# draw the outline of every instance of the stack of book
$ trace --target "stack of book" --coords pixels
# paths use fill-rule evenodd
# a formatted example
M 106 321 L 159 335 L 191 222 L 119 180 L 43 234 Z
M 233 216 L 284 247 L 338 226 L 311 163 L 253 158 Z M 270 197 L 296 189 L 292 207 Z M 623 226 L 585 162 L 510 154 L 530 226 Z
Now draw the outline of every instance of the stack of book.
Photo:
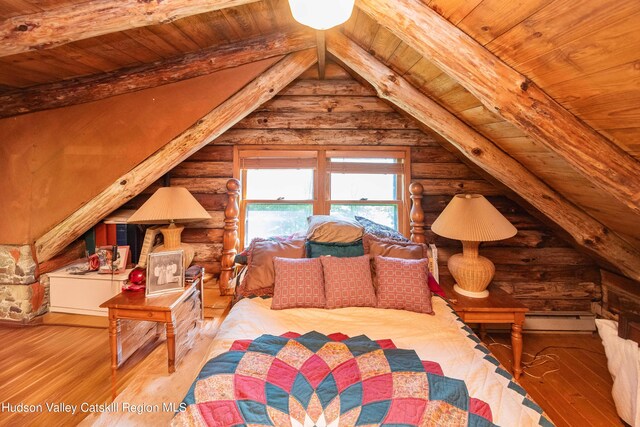
M 144 234 L 144 230 L 143 226 L 132 224 L 127 224 L 127 220 L 135 210 L 118 210 L 93 227 L 84 234 L 84 238 L 87 250 L 90 254 L 94 254 L 96 249 L 105 246 L 129 246 L 132 263 L 137 264 L 139 260 L 140 253 L 142 248 Z
M 203 267 L 202 267 L 198 265 L 192 265 L 186 270 L 185 275 L 185 283 L 187 284 L 191 284 L 196 282 L 202 279 L 204 271 Z

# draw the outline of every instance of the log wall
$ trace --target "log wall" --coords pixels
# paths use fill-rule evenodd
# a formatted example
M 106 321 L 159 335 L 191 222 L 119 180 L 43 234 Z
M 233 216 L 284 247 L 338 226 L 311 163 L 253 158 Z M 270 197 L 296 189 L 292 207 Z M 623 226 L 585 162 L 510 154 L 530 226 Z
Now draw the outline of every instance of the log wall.
M 593 311 L 605 318 L 616 320 L 621 313 L 632 313 L 640 316 L 640 283 L 627 278 L 605 270 L 601 270 L 602 294 L 602 299 L 593 303 Z
M 388 105 L 376 97 L 373 91 L 357 82 L 342 70 L 329 63 L 326 80 L 320 82 L 312 69 L 225 134 L 174 169 L 170 175 L 170 184 L 187 187 L 213 216 L 212 220 L 188 226 L 183 233 L 183 240 L 196 246 L 196 261 L 204 265 L 209 273 L 220 274 L 225 183 L 232 175 L 233 145 L 241 144 L 321 145 L 326 144 L 352 146 L 371 145 L 412 146 L 412 179 L 420 181 L 425 189 L 426 224 L 432 223 L 455 193 L 477 192 L 486 196 L 520 230 L 514 238 L 504 241 L 483 244 L 480 251 L 497 265 L 494 284 L 511 293 L 533 310 L 590 311 L 592 302 L 601 300 L 600 273 L 595 263 L 575 250 L 539 221 L 506 197 L 502 191 L 483 179 L 439 143 L 435 137 L 419 130 L 416 124 L 396 112 Z M 441 281 L 453 281 L 445 265 L 449 256 L 461 251 L 461 243 L 439 237 L 429 231 L 430 239 L 439 246 Z M 129 203 L 129 207 L 138 207 L 158 187 L 154 185 Z

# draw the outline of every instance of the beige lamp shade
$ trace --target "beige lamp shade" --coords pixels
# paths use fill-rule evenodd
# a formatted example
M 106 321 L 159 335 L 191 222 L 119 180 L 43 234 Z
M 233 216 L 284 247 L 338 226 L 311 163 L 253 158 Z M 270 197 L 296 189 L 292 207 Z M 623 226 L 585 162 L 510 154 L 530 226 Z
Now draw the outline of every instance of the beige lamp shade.
M 183 249 L 184 265 L 189 266 L 194 257 L 195 252 L 193 247 L 181 242 L 181 236 L 184 226 L 176 226 L 176 223 L 192 222 L 212 218 L 187 189 L 182 187 L 161 187 L 128 219 L 128 223 L 155 224 L 169 223 L 171 225 L 161 228 L 164 240 L 163 244 L 155 248 L 154 252 L 170 251 Z
M 161 187 L 128 219 L 129 223 L 151 224 L 174 223 L 180 223 L 198 221 L 212 218 L 187 189 L 182 187 Z
M 500 240 L 512 237 L 517 233 L 516 229 L 484 196 L 475 194 L 462 194 L 455 196 L 431 226 L 431 230 L 438 235 L 448 238 L 462 241 L 479 242 Z

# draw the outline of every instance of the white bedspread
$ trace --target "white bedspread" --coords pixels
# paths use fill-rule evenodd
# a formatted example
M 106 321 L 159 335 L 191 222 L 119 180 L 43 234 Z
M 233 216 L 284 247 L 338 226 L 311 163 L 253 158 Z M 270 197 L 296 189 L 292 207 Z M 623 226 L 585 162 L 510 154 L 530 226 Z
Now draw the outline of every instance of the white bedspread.
M 597 319 L 596 324 L 604 346 L 607 357 L 608 367 L 613 379 L 612 395 L 618 413 L 621 418 L 632 426 L 640 426 L 640 350 L 638 344 L 630 340 L 621 339 L 618 335 L 618 323 L 611 320 Z
M 254 339 L 263 334 L 281 335 L 287 332 L 305 333 L 314 330 L 326 335 L 339 332 L 352 337 L 364 334 L 373 340 L 392 339 L 398 348 L 414 349 L 421 359 L 440 363 L 445 376 L 464 380 L 472 397 L 483 400 L 490 405 L 494 424 L 507 426 L 551 425 L 545 417 L 541 417 L 541 409 L 524 395 L 524 391 L 502 370 L 503 375 L 496 373 L 500 369 L 496 364 L 496 360 L 475 342 L 475 335 L 470 335 L 469 331 L 441 298 L 433 297 L 435 316 L 404 311 L 357 307 L 331 310 L 319 309 L 295 309 L 275 311 L 270 309 L 271 299 L 244 299 L 236 304 L 224 322 L 210 350 L 210 358 L 228 350 L 233 341 L 240 339 Z

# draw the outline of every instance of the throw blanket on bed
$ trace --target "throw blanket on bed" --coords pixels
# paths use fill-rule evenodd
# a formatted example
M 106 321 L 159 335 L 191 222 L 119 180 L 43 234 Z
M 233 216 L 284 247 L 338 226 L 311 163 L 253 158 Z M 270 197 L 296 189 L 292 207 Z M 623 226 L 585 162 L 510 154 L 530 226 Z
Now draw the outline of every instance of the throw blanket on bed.
M 253 340 L 236 340 L 230 349 L 207 362 L 191 387 L 183 402 L 187 409 L 177 414 L 173 421 L 174 425 L 238 426 L 244 425 L 307 426 L 339 426 L 402 425 L 425 426 L 437 425 L 492 426 L 492 414 L 488 404 L 470 396 L 464 381 L 444 376 L 439 363 L 421 360 L 414 350 L 398 349 L 391 340 L 372 340 L 363 335 L 350 338 L 342 334 L 324 335 L 314 331 L 305 334 L 287 333 L 281 336 L 263 335 Z

